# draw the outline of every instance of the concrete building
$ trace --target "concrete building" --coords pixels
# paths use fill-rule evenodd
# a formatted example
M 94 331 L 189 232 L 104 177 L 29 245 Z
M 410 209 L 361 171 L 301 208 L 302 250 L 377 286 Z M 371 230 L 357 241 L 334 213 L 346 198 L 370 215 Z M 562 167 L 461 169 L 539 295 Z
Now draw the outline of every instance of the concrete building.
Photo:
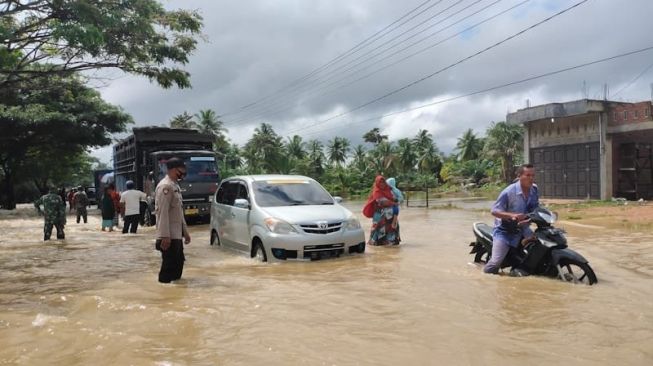
M 535 166 L 537 174 L 536 179 L 542 196 L 552 198 L 576 198 L 609 199 L 613 197 L 623 197 L 629 199 L 653 199 L 653 119 L 651 115 L 651 102 L 628 103 L 612 101 L 583 99 L 564 103 L 554 103 L 526 108 L 507 115 L 507 122 L 525 126 L 524 141 L 524 158 Z

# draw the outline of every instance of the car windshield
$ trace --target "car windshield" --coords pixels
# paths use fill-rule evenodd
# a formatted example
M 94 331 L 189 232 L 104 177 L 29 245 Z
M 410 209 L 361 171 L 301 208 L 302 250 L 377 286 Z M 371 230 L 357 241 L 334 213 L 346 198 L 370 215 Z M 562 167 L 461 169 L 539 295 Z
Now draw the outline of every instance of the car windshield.
M 183 181 L 190 182 L 218 182 L 218 171 L 214 156 L 193 156 L 191 157 L 184 157 L 183 159 L 186 166 L 187 174 Z M 167 171 L 165 164 L 166 160 L 159 160 L 159 179 L 162 179 L 165 175 Z
M 310 180 L 301 179 L 299 180 L 277 180 L 257 181 L 253 183 L 253 187 L 255 194 L 255 199 L 257 204 L 262 207 L 294 206 L 303 205 L 333 205 L 334 201 L 327 191 L 319 184 Z

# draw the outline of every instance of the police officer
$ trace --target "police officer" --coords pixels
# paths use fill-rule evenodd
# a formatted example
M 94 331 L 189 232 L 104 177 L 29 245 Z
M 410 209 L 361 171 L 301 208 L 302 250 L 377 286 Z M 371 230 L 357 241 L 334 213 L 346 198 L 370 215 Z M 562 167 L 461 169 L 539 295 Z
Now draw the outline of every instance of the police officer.
M 191 239 L 187 229 L 183 211 L 183 201 L 180 188 L 177 182 L 184 178 L 186 174 L 186 167 L 182 159 L 172 158 L 166 162 L 167 174 L 157 185 L 155 193 L 156 237 L 156 249 L 161 251 L 162 257 L 162 262 L 159 274 L 159 282 L 168 283 L 181 278 L 185 259 L 183 251 L 182 237 L 186 245 L 190 243 Z
M 80 217 L 82 217 L 85 224 L 87 223 L 87 207 L 89 203 L 88 197 L 82 186 L 79 186 L 76 192 L 73 197 L 73 201 L 76 209 L 76 222 L 80 224 Z
M 66 222 L 65 203 L 58 194 L 56 194 L 54 190 L 46 189 L 45 195 L 41 196 L 38 200 L 33 203 L 38 213 L 44 215 L 44 241 L 50 240 L 53 227 L 56 227 L 57 235 L 57 239 L 65 239 L 64 226 Z M 43 207 L 43 212 L 41 209 L 41 204 Z

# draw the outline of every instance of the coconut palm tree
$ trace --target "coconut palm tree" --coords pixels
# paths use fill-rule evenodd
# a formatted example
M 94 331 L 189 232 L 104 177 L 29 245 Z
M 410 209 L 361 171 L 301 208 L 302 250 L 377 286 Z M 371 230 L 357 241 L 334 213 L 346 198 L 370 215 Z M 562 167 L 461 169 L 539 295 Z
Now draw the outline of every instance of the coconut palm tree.
M 288 140 L 285 145 L 285 148 L 289 156 L 297 160 L 304 159 L 306 155 L 306 143 L 302 139 L 302 137 L 298 135 L 294 135 L 292 138 L 288 137 Z
M 273 130 L 272 126 L 266 123 L 262 123 L 259 127 L 256 128 L 252 136 L 245 146 L 245 154 L 249 164 L 253 164 L 253 167 L 260 167 L 261 171 L 267 173 L 277 173 L 281 172 L 280 164 L 283 153 L 283 147 L 282 138 Z
M 407 173 L 413 170 L 416 164 L 417 156 L 414 146 L 408 138 L 405 138 L 398 141 L 397 153 L 400 169 L 402 173 Z
M 383 141 L 387 141 L 388 139 L 388 135 L 382 135 L 379 128 L 375 127 L 363 135 L 363 138 L 365 142 L 373 143 L 373 144 L 377 145 Z
M 328 157 L 329 161 L 332 165 L 340 167 L 346 160 L 348 154 L 350 150 L 350 141 L 343 137 L 339 137 L 335 136 L 333 140 L 329 141 L 327 148 L 328 150 Z
M 357 169 L 363 174 L 368 168 L 368 159 L 367 152 L 363 145 L 359 144 L 353 150 L 351 166 Z
M 519 125 L 502 122 L 495 123 L 493 122 L 486 132 L 486 136 L 485 151 L 490 157 L 499 159 L 501 163 L 502 173 L 502 179 L 508 184 L 513 178 L 514 165 L 521 160 L 521 153 L 523 150 L 523 127 Z
M 170 120 L 169 124 L 171 128 L 193 129 L 197 129 L 197 123 L 193 120 L 193 116 L 186 111 L 182 112 L 184 113 L 175 116 Z
M 471 128 L 466 131 L 463 134 L 457 141 L 456 149 L 458 152 L 457 156 L 460 161 L 466 161 L 473 160 L 477 159 L 480 155 L 482 151 L 483 147 L 483 140 L 478 138 L 473 132 Z

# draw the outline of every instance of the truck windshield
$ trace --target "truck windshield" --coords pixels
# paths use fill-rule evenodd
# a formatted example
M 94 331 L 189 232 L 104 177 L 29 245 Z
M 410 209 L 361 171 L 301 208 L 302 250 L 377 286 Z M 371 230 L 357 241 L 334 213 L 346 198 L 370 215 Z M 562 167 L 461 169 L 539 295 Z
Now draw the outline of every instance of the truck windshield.
M 195 157 L 185 157 L 183 158 L 186 165 L 187 174 L 183 181 L 192 182 L 218 182 L 218 172 L 215 158 L 211 156 L 197 156 Z M 167 171 L 165 161 L 161 160 L 159 163 L 159 171 L 160 179 L 164 177 Z
M 327 191 L 316 182 L 308 180 L 270 180 L 266 181 L 257 181 L 253 183 L 253 188 L 255 192 L 256 203 L 262 207 L 294 206 L 301 205 L 333 205 L 334 201 Z

